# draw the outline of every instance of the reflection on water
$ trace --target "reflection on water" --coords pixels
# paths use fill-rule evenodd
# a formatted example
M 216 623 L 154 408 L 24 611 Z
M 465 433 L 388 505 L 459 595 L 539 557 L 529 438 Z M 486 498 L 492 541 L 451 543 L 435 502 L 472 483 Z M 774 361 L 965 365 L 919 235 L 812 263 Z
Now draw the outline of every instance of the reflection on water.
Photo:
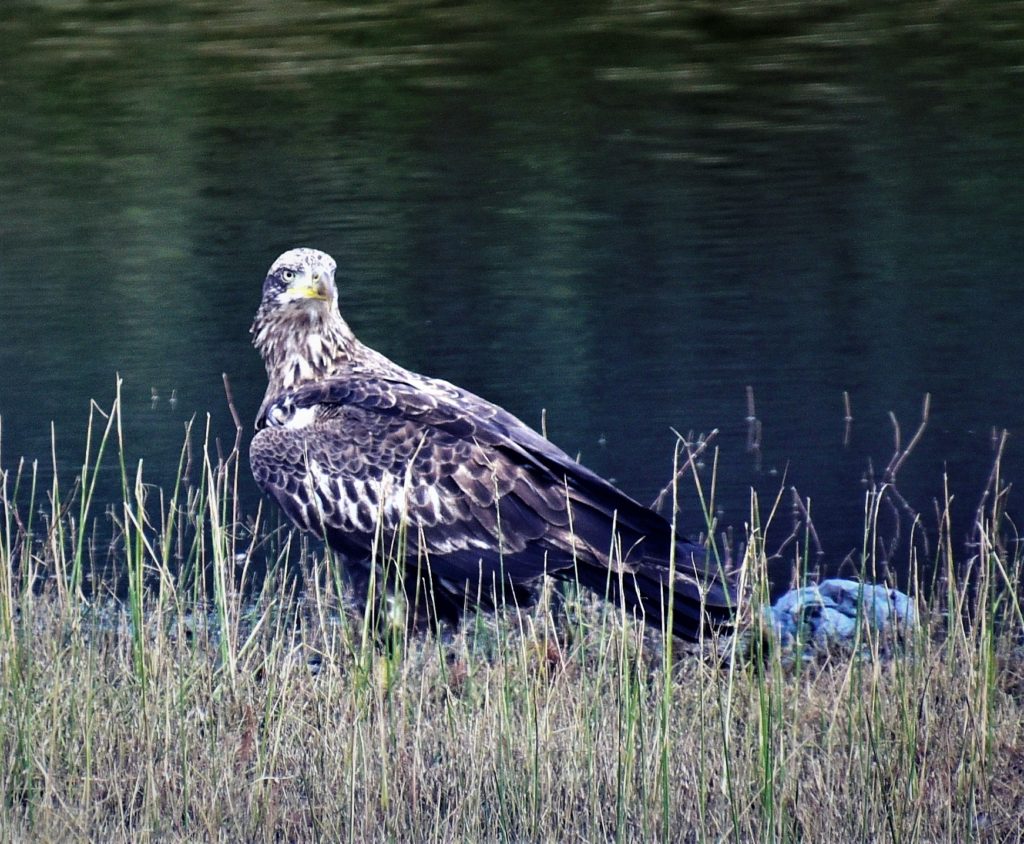
M 21 455 L 48 460 L 50 420 L 56 420 L 62 462 L 75 466 L 90 397 L 109 403 L 116 371 L 125 378 L 129 448 L 162 477 L 176 467 L 184 422 L 210 412 L 215 433 L 233 440 L 220 375 L 227 372 L 243 414 L 256 408 L 264 376 L 246 335 L 264 270 L 278 253 L 298 243 L 322 247 L 339 259 L 343 311 L 363 339 L 406 365 L 460 382 L 537 424 L 545 407 L 552 438 L 641 499 L 652 499 L 671 473 L 672 431 L 720 431 L 717 497 L 722 522 L 742 532 L 751 486 L 770 497 L 785 483 L 810 496 L 829 563 L 860 547 L 863 474 L 891 454 L 890 408 L 909 429 L 925 392 L 934 394 L 931 429 L 901 477 L 920 510 L 929 512 L 945 468 L 964 501 L 962 534 L 988 472 L 992 427 L 1021 432 L 1020 251 L 1024 166 L 1019 93 L 1024 65 L 1024 14 L 1019 3 L 740 3 L 616 2 L 608 5 L 480 2 L 467 4 L 116 0 L 16 2 L 0 27 L 2 55 L 0 258 L 0 409 L 4 468 Z M 760 453 L 747 452 L 747 384 L 752 386 L 763 431 Z M 843 448 L 843 390 L 853 399 L 852 440 Z M 701 527 L 692 495 L 685 502 L 688 525 Z M 1021 459 L 1011 444 L 1008 472 L 1020 475 Z

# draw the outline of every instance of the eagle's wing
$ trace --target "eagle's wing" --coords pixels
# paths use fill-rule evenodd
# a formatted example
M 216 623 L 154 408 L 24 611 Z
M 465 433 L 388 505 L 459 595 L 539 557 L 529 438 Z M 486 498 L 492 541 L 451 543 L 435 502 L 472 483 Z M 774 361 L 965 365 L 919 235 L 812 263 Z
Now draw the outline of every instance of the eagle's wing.
M 358 536 L 371 536 L 376 529 L 395 530 L 404 522 L 415 545 L 435 555 L 466 551 L 475 569 L 482 551 L 515 555 L 535 573 L 557 562 L 550 557 L 561 551 L 561 564 L 571 563 L 572 551 L 605 556 L 611 546 L 613 521 L 628 551 L 639 541 L 645 544 L 644 555 L 668 559 L 667 522 L 567 456 L 503 409 L 441 380 L 365 377 L 337 378 L 302 387 L 269 407 L 265 424 L 253 440 L 251 458 L 256 481 L 274 496 L 299 527 L 321 531 L 319 526 Z M 537 555 L 522 555 L 541 539 Z
M 505 430 L 477 408 L 454 402 L 439 391 L 426 391 L 410 383 L 378 377 L 333 379 L 301 388 L 268 407 L 265 424 L 253 439 L 250 458 L 255 477 L 299 527 L 316 531 L 349 553 L 369 556 L 376 536 L 389 537 L 404 527 L 408 551 L 423 551 L 454 569 L 441 576 L 475 578 L 482 563 L 485 569 L 498 568 L 506 555 L 515 557 L 520 577 L 537 576 L 545 567 L 545 549 L 534 544 L 550 531 L 567 531 L 569 518 L 564 487 L 542 476 L 543 470 L 524 456 L 517 457 Z M 478 399 L 483 409 L 494 407 Z
M 673 538 L 669 523 L 575 461 L 508 412 L 449 383 L 410 374 L 408 378 L 399 375 L 334 378 L 299 388 L 270 405 L 251 446 L 251 467 L 260 486 L 273 496 L 298 526 L 315 531 L 350 557 L 369 559 L 374 549 L 402 534 L 409 560 L 425 555 L 433 577 L 449 583 L 490 582 L 493 577 L 522 583 L 545 573 L 579 576 L 588 586 L 604 592 L 611 567 L 631 577 L 631 591 L 647 594 L 636 603 L 657 606 L 667 585 Z M 707 575 L 703 548 L 676 539 L 676 578 L 671 589 L 677 596 L 677 624 L 691 638 L 702 605 L 729 607 L 730 590 Z

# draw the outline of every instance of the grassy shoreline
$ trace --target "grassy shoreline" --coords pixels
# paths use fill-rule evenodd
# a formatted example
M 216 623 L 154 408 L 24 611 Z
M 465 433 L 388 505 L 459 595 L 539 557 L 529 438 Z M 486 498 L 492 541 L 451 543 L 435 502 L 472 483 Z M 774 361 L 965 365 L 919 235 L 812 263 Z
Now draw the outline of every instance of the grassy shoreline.
M 854 652 L 805 662 L 775 650 L 722 664 L 681 653 L 601 602 L 570 593 L 559 610 L 478 616 L 452 637 L 399 637 L 383 648 L 348 608 L 333 559 L 283 534 L 237 523 L 239 455 L 183 450 L 179 485 L 165 493 L 145 486 L 141 468 L 125 466 L 117 401 L 109 413 L 96 413 L 78 490 L 65 498 L 59 486 L 29 494 L 32 473 L 5 474 L 0 503 L 0 748 L 3 784 L 0 835 L 12 840 L 235 841 L 292 840 L 736 841 L 1015 841 L 1024 833 L 1024 662 L 1018 582 L 1023 559 L 997 493 L 982 514 L 971 555 L 940 534 L 930 564 L 945 575 L 932 582 L 922 625 L 886 660 L 887 643 L 865 636 Z M 767 563 L 754 503 L 743 559 L 749 617 L 766 591 Z M 120 465 L 124 501 L 108 519 L 91 513 L 96 468 L 106 459 Z M 89 579 L 103 546 L 122 562 L 128 600 L 115 601 Z M 257 554 L 271 561 L 257 593 L 241 587 Z M 863 571 L 874 567 L 868 518 Z M 98 526 L 108 524 L 116 536 L 109 544 Z M 187 484 L 190 463 L 199 477 Z

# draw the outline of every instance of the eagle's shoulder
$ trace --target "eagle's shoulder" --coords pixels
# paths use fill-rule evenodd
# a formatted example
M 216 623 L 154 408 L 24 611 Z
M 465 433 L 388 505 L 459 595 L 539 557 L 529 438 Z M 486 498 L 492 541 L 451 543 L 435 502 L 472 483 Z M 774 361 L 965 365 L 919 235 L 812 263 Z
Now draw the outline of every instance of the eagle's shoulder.
M 306 430 L 306 448 L 343 450 L 350 465 L 409 455 L 414 448 L 421 468 L 434 467 L 428 474 L 436 478 L 436 467 L 462 461 L 488 466 L 500 475 L 515 468 L 532 476 L 536 484 L 551 485 L 564 491 L 567 486 L 582 492 L 585 498 L 601 502 L 608 511 L 645 523 L 662 519 L 582 465 L 504 408 L 445 380 L 421 375 L 390 363 L 386 366 L 350 366 L 320 381 L 305 384 L 270 401 L 262 418 L 266 428 L 288 431 Z
M 528 438 L 529 429 L 498 406 L 442 380 L 429 378 L 396 368 L 383 371 L 344 370 L 329 377 L 283 393 L 268 402 L 258 422 L 257 428 L 276 427 L 296 430 L 337 420 L 352 420 L 374 416 L 438 430 L 455 437 L 494 444 L 521 428 Z

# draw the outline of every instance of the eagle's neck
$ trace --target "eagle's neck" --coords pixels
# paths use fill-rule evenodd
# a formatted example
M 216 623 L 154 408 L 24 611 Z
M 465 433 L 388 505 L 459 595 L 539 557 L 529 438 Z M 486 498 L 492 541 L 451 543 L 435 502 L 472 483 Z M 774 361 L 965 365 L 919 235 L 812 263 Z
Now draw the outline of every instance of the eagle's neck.
M 276 396 L 309 382 L 318 381 L 333 375 L 352 361 L 358 343 L 349 327 L 335 308 L 299 306 L 295 307 L 260 308 L 252 325 L 253 342 L 264 361 L 268 377 L 267 397 Z

